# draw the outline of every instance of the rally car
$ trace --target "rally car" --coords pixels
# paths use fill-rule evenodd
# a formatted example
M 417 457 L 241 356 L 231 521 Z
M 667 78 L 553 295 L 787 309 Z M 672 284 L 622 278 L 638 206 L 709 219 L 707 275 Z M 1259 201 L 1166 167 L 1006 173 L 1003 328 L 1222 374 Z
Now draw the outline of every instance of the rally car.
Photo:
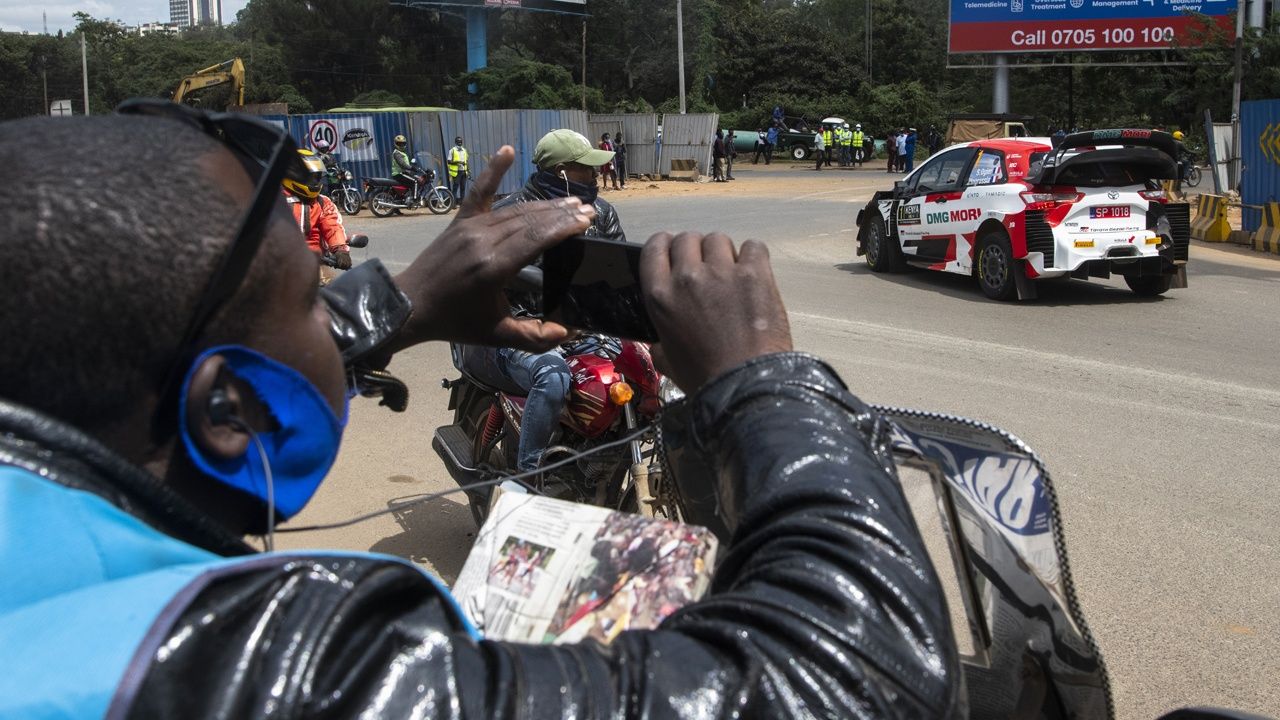
M 1055 147 L 1048 138 L 1002 138 L 964 143 L 941 150 L 889 191 L 879 191 L 858 214 L 857 252 L 874 272 L 889 272 L 910 266 L 973 275 L 984 293 L 993 299 L 1035 298 L 1035 280 L 1070 276 L 1083 279 L 1121 274 L 1135 294 L 1152 296 L 1185 286 L 1190 233 L 1189 205 L 1172 202 L 1157 181 L 1177 177 L 1176 142 L 1169 133 L 1138 129 L 1090 130 L 1068 135 Z

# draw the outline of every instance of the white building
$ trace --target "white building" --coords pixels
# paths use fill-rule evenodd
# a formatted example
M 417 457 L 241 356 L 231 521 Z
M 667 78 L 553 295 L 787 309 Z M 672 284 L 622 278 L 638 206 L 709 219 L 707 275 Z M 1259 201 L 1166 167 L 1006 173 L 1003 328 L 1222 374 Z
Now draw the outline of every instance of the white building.
M 170 23 L 182 28 L 205 24 L 221 25 L 223 21 L 222 16 L 222 0 L 169 0 L 170 16 Z

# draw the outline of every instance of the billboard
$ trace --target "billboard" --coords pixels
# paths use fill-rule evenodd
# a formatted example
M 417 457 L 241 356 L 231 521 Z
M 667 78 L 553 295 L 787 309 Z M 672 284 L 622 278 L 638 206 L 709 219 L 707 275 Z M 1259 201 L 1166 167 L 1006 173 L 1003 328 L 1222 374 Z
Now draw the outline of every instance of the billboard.
M 1192 32 L 1201 25 L 1194 13 L 1205 14 L 1233 35 L 1233 16 L 1239 0 L 950 0 L 950 26 L 949 49 L 950 53 L 989 53 L 1158 49 L 1196 44 Z

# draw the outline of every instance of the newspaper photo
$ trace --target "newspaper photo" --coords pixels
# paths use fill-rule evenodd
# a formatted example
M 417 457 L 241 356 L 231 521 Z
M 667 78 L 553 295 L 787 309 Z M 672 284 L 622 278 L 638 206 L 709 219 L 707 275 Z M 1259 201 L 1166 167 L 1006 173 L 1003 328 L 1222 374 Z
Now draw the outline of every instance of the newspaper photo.
M 702 597 L 709 585 L 717 547 L 716 538 L 705 528 L 516 492 L 500 493 L 452 590 L 464 612 L 487 638 L 530 643 L 569 643 L 592 638 L 607 644 L 627 629 L 651 629 L 681 607 Z

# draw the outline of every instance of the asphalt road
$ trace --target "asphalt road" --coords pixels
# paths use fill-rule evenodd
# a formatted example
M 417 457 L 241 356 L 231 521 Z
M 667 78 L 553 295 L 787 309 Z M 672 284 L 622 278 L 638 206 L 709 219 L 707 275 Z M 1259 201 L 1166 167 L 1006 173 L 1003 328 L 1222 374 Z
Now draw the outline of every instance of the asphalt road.
M 1151 301 L 1134 297 L 1120 280 L 1050 283 L 1034 303 L 989 302 L 967 278 L 924 272 L 872 275 L 854 254 L 854 215 L 873 190 L 895 177 L 872 171 L 815 171 L 774 166 L 738 168 L 738 181 L 725 185 L 646 188 L 611 195 L 633 240 L 663 229 L 719 230 L 768 242 L 798 348 L 827 358 L 856 393 L 871 402 L 952 412 L 989 421 L 1023 438 L 1046 460 L 1058 490 L 1076 584 L 1088 619 L 1105 653 L 1121 718 L 1152 718 L 1179 705 L 1212 704 L 1280 716 L 1280 534 L 1273 516 L 1280 503 L 1276 447 L 1280 431 L 1280 260 L 1196 243 L 1192 249 L 1188 288 Z M 425 346 L 407 352 L 391 366 L 413 389 L 410 411 L 400 416 L 358 401 L 335 475 L 296 524 L 333 521 L 385 507 L 390 500 L 452 486 L 429 445 L 432 428 L 450 421 L 439 379 L 454 375 L 445 346 Z M 473 531 L 464 498 L 435 500 L 401 517 L 385 517 L 347 529 L 284 536 L 283 547 L 324 546 L 395 553 L 426 564 L 451 582 L 464 559 Z M 366 213 L 348 221 L 350 229 L 372 235 L 371 253 L 401 268 L 449 222 L 424 213 L 378 221 Z

